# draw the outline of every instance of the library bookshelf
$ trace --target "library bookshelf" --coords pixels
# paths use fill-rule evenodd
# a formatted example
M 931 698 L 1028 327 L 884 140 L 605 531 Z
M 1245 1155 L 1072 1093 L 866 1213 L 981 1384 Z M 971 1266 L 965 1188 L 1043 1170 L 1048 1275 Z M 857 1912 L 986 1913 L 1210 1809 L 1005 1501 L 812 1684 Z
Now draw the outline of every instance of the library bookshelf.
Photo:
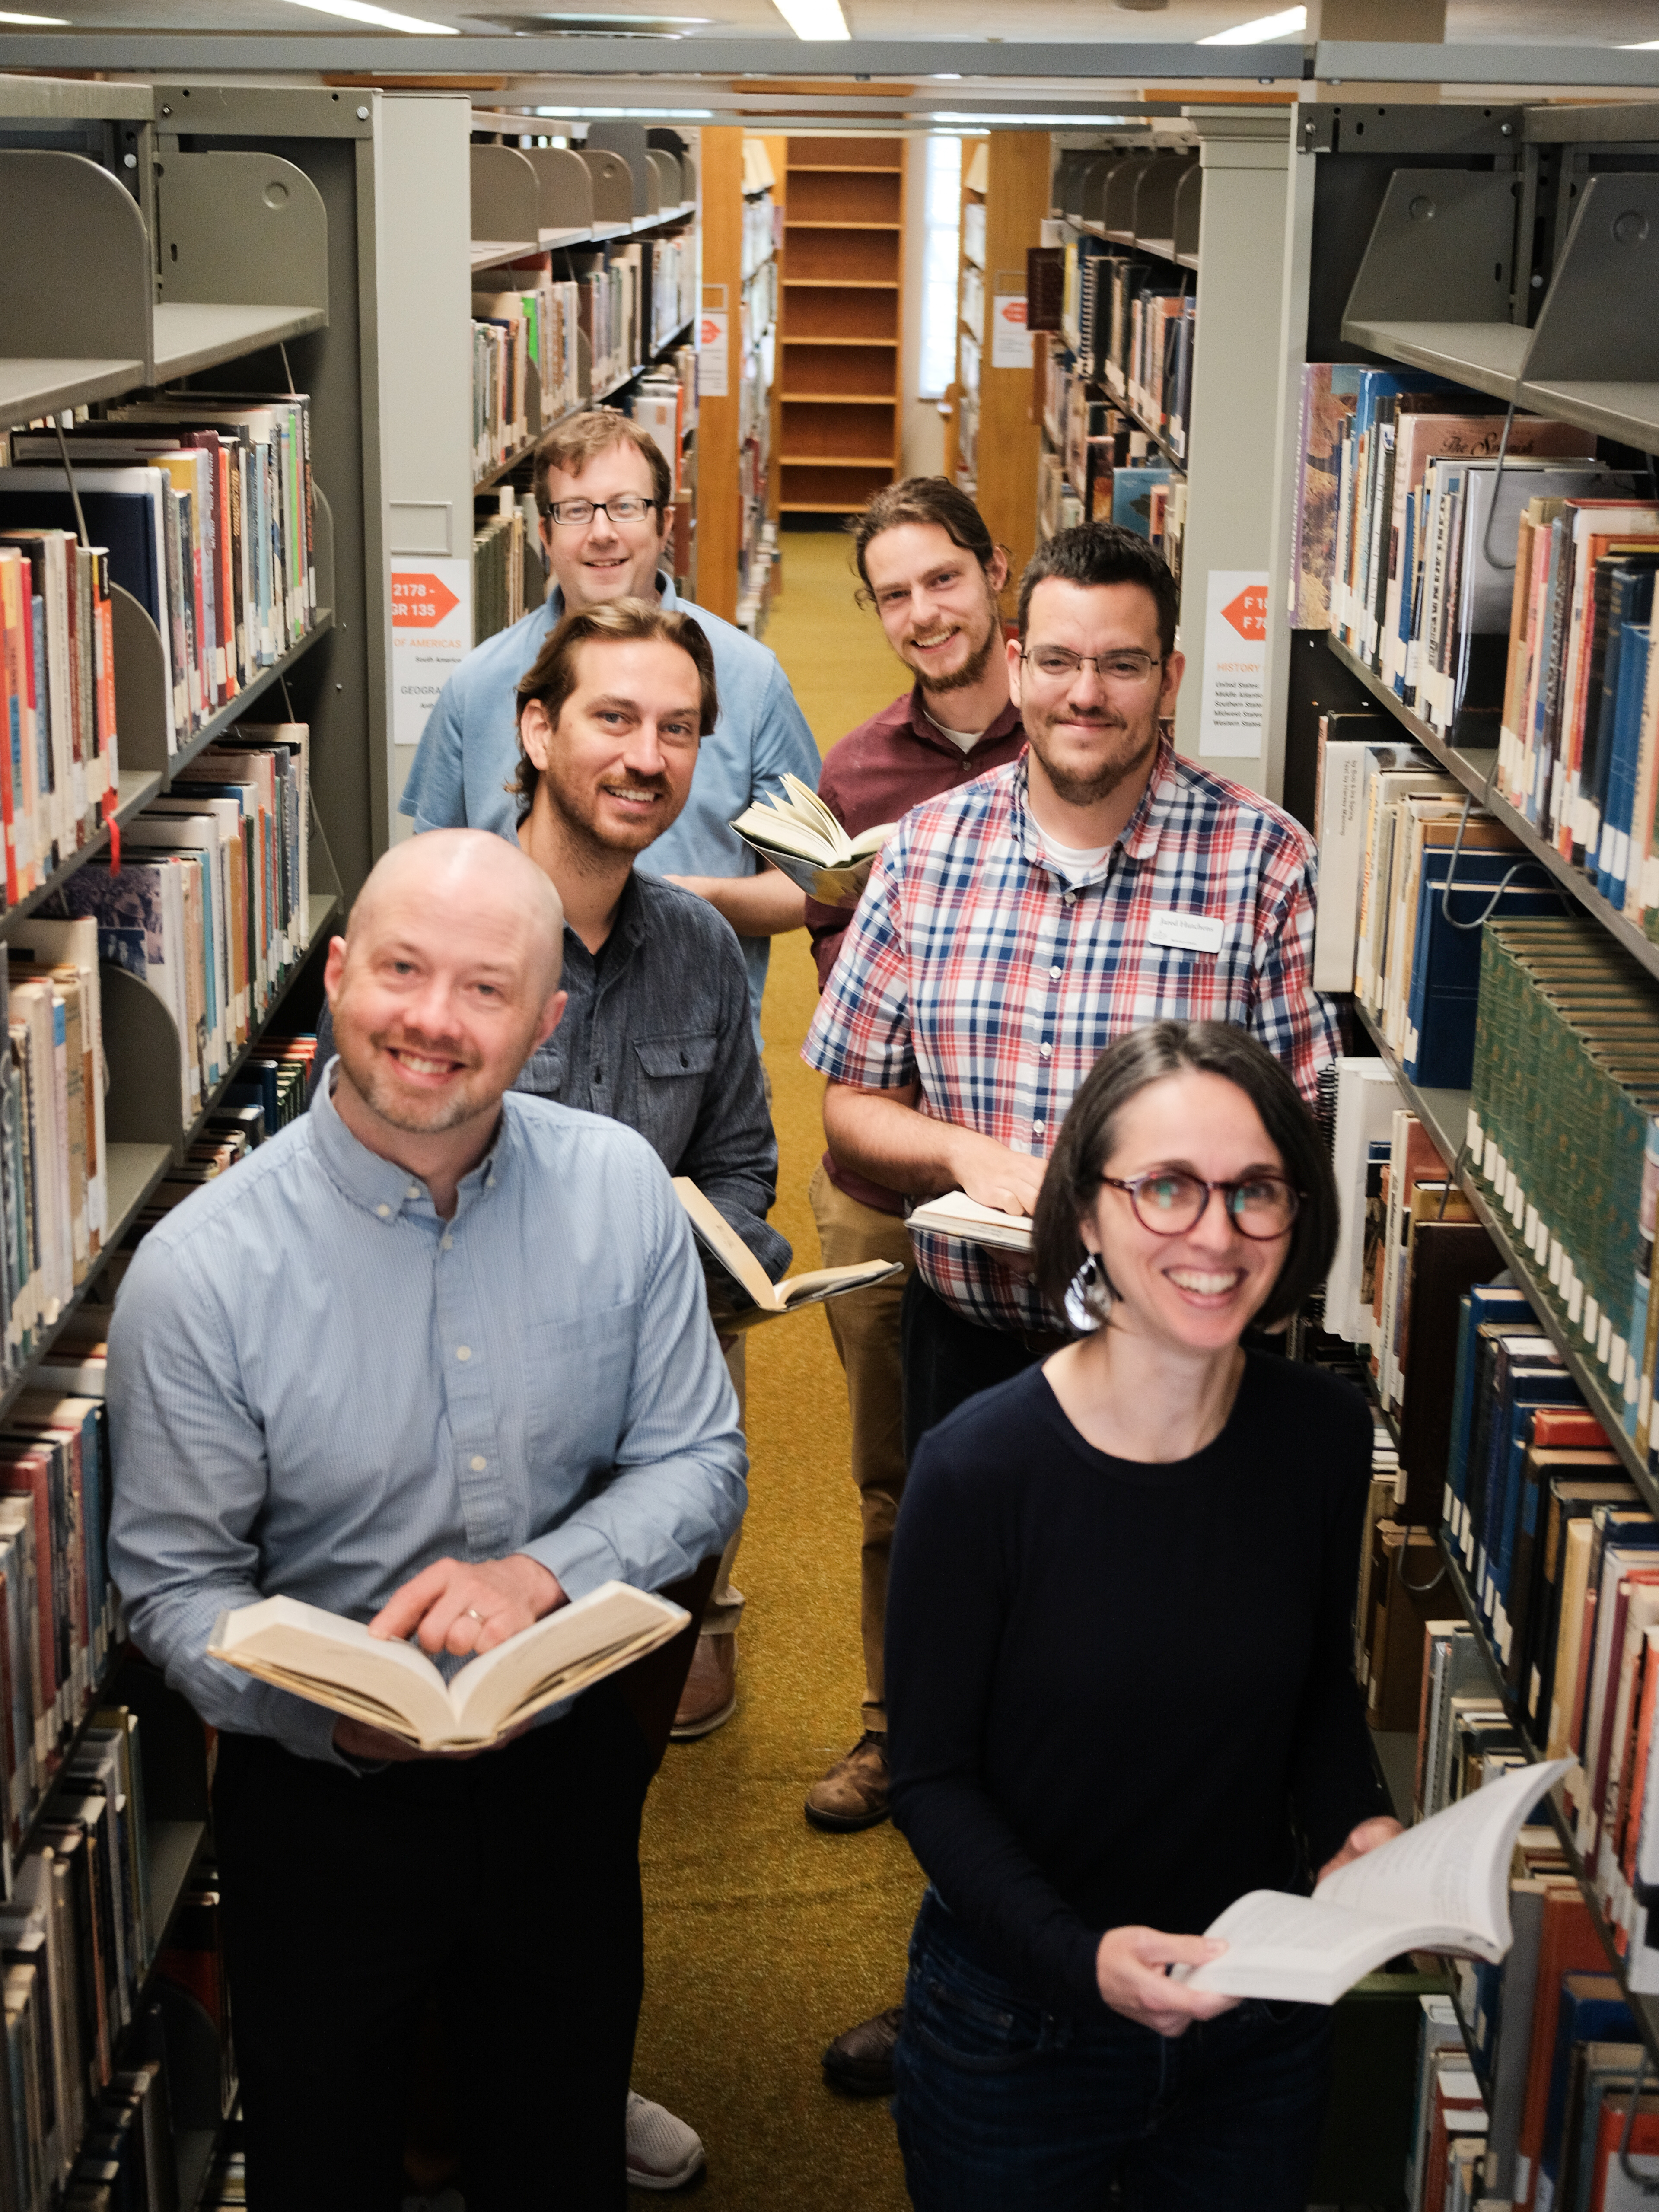
M 1286 337 L 1290 368 L 1319 361 L 1425 369 L 1528 413 L 1548 414 L 1595 432 L 1620 465 L 1659 445 L 1659 332 L 1637 301 L 1650 299 L 1659 107 L 1653 105 L 1383 106 L 1325 102 L 1297 110 L 1296 173 L 1288 198 Z M 1370 663 L 1327 631 L 1289 631 L 1281 595 L 1269 610 L 1277 653 L 1276 693 L 1287 711 L 1286 794 L 1308 793 L 1315 723 L 1322 713 L 1371 708 L 1450 775 L 1618 947 L 1650 975 L 1659 975 L 1659 948 L 1556 845 L 1492 789 L 1494 752 L 1453 743 L 1412 709 Z M 1468 1147 L 1470 1093 L 1414 1085 L 1364 1008 L 1354 1012 L 1571 1374 L 1647 1510 L 1659 1516 L 1659 1493 L 1645 1436 L 1627 1427 L 1628 1407 Z M 1458 1549 L 1440 1528 L 1443 1575 L 1528 1759 L 1541 1758 L 1492 1644 Z M 1559 1803 L 1548 1807 L 1645 2046 L 1659 2058 L 1659 2001 L 1629 1989 L 1623 1960 Z M 1282 483 L 1277 544 L 1288 545 L 1290 491 Z M 1285 564 L 1276 558 L 1273 590 L 1283 595 Z
M 781 514 L 847 513 L 860 508 L 898 472 L 902 398 L 902 256 L 905 191 L 902 138 L 814 137 L 793 135 L 787 139 L 781 297 L 778 467 Z

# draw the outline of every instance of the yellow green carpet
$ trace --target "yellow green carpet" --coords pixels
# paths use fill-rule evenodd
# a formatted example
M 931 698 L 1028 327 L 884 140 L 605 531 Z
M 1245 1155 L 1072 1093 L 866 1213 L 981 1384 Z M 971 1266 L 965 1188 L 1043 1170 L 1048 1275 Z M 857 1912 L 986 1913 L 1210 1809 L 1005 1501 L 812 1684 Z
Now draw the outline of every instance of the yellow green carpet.
M 800 1809 L 810 1782 L 858 1735 L 862 1683 L 858 1631 L 858 1511 L 848 1467 L 848 1418 L 842 1378 L 823 1314 L 813 1311 L 750 1334 L 748 1351 L 750 1503 L 736 1578 L 748 1601 L 739 1638 L 739 1707 L 725 1728 L 700 1742 L 672 1745 L 647 1806 L 644 1844 L 647 1983 L 634 2083 L 699 2130 L 709 2163 L 697 2200 L 711 2212 L 896 2212 L 908 2203 L 885 2101 L 842 2099 L 823 2085 L 818 2053 L 831 2036 L 900 1997 L 906 1940 L 922 1883 L 906 1845 L 890 1826 L 836 1838 L 810 1829 Z M 784 588 L 767 631 L 823 750 L 905 686 L 874 617 L 854 609 L 846 538 L 830 532 L 784 535 Z M 806 1188 L 822 1148 L 821 1080 L 798 1057 L 817 992 L 805 935 L 775 941 L 763 1018 L 781 1158 L 775 1223 L 793 1244 L 797 1270 L 820 1263 Z

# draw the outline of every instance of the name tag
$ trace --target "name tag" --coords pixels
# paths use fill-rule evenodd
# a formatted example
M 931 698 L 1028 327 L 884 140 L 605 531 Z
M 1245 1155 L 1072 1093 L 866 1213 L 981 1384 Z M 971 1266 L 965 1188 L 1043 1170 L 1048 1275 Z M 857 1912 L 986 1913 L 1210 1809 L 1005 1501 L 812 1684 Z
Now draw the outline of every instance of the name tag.
M 1161 912 L 1151 916 L 1146 934 L 1151 944 L 1212 953 L 1220 951 L 1224 927 L 1218 918 L 1175 912 Z

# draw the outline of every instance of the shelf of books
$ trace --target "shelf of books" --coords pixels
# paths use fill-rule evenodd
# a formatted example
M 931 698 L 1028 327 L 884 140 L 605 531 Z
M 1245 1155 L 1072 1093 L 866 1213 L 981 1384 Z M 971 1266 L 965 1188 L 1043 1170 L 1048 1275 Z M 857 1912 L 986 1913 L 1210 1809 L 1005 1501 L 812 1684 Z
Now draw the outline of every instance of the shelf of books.
M 743 142 L 743 207 L 740 253 L 739 405 L 737 428 L 739 501 L 736 623 L 754 635 L 762 637 L 779 579 L 776 517 L 780 501 L 775 464 L 786 408 L 790 402 L 834 402 L 841 396 L 833 392 L 781 391 L 776 375 L 779 307 L 779 252 L 784 239 L 786 207 L 779 198 L 787 174 L 787 140 L 746 135 Z
M 686 447 L 696 424 L 696 349 L 691 342 L 697 298 L 697 162 L 690 140 L 676 132 L 622 121 L 592 125 L 582 144 L 555 121 L 475 110 L 471 155 L 473 593 L 475 642 L 510 626 L 541 599 L 545 588 L 530 478 L 535 450 L 544 433 L 585 408 L 613 403 L 648 425 L 672 466 L 676 507 L 694 472 Z
M 1186 471 L 1196 308 L 1198 221 L 1202 180 L 1196 149 L 1154 149 L 1139 139 L 1130 144 L 1064 151 L 1057 158 L 1043 241 L 1063 253 L 1060 326 L 1047 347 L 1038 490 L 1039 534 L 1087 519 L 1112 520 L 1150 538 L 1178 572 L 1187 495 Z
M 1297 204 L 1314 243 L 1295 480 L 1287 489 L 1292 723 L 1316 757 L 1304 782 L 1322 861 L 1315 984 L 1345 994 L 1378 1057 L 1338 1060 L 1331 1081 L 1333 1156 L 1344 1201 L 1344 1248 L 1326 1291 L 1326 1327 L 1357 1346 L 1401 1438 L 1396 1523 L 1437 1546 L 1371 1610 L 1376 1674 L 1421 1704 L 1418 1808 L 1428 1812 L 1517 1765 L 1566 1759 L 1548 1828 L 1525 1832 L 1509 1897 L 1515 1942 L 1501 1966 L 1460 1966 L 1456 2008 L 1424 2020 L 1413 2202 L 1588 2208 L 1619 2201 L 1620 2142 L 1655 2171 L 1659 2100 L 1636 2095 L 1659 2034 L 1659 1464 L 1652 1427 L 1659 1307 L 1650 1285 L 1659 1161 L 1659 680 L 1649 647 L 1659 520 L 1650 470 L 1659 342 L 1633 307 L 1654 280 L 1652 111 L 1528 107 L 1395 115 L 1322 106 L 1299 118 L 1313 165 Z M 1364 221 L 1328 219 L 1362 189 Z
M 362 789 L 373 655 L 387 617 L 362 595 L 364 413 L 356 307 L 338 313 L 349 342 L 330 345 L 328 226 L 360 222 L 370 168 L 318 154 L 317 142 L 381 134 L 384 95 L 345 113 L 329 94 L 216 87 L 212 149 L 168 133 L 198 87 L 76 86 L 82 122 L 58 127 L 46 80 L 15 80 L 0 94 L 0 239 L 53 238 L 11 288 L 0 404 L 0 708 L 14 734 L 0 755 L 0 1887 L 9 2067 L 0 2068 L 0 2203 L 195 2203 L 235 2095 L 208 1835 L 208 1747 L 200 1723 L 125 1642 L 106 1554 L 112 1476 L 103 1350 L 116 1288 L 145 1229 L 302 1110 L 313 1040 L 273 1033 L 343 895 L 315 794 Z M 234 266 L 256 270 L 264 306 L 224 297 Z M 346 819 L 336 831 L 360 880 L 368 827 Z M 347 489 L 339 577 L 328 483 Z M 50 349 L 29 325 L 35 309 L 58 325 Z M 121 128 L 88 132 L 93 109 Z

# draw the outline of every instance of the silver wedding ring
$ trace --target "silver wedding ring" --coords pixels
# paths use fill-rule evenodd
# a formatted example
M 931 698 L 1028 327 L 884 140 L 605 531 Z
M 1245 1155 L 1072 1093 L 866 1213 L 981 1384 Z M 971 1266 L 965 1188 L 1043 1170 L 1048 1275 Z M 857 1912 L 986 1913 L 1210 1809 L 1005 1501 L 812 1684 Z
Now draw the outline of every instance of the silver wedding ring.
M 475 1608 L 470 1607 L 465 1610 L 465 1616 L 472 1619 L 481 1626 L 484 1625 L 484 1617 Z

